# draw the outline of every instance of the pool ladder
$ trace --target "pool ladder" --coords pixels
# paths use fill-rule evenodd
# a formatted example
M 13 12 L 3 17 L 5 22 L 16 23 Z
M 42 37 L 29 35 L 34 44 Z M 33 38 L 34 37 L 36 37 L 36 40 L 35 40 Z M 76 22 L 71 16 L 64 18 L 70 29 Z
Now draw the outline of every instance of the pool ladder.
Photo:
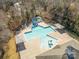
M 49 40 L 48 43 L 49 48 L 51 48 L 53 45 L 52 40 Z

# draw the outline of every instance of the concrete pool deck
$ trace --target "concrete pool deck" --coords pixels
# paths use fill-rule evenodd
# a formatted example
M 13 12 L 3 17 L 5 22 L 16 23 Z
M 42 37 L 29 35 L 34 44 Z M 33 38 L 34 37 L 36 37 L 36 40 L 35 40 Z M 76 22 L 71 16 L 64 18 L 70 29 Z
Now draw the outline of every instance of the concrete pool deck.
M 73 39 L 74 38 L 70 37 L 67 33 L 60 34 L 57 30 L 56 32 L 53 32 L 49 34 L 48 35 L 57 39 L 58 40 L 58 44 L 61 45 Z
M 44 22 L 40 22 L 38 25 L 45 27 L 49 26 Z
M 24 37 L 24 33 L 32 30 L 30 29 L 32 28 L 27 28 L 23 30 L 22 30 L 20 34 L 16 35 L 16 43 L 23 42 L 24 42 L 24 45 L 26 49 L 22 51 L 18 52 L 20 53 L 20 58 L 23 59 L 36 59 L 35 56 L 36 56 L 51 49 L 52 48 L 40 48 L 40 38 L 37 37 L 32 40 L 29 42 L 25 40 L 27 38 Z M 71 40 L 72 39 L 67 33 L 61 34 L 57 31 L 55 32 L 49 33 L 49 36 L 51 36 L 55 38 L 57 38 L 58 42 L 58 46 L 60 43 L 60 45 L 65 43 Z M 43 27 L 49 26 L 43 22 L 39 23 L 40 26 L 45 26 Z

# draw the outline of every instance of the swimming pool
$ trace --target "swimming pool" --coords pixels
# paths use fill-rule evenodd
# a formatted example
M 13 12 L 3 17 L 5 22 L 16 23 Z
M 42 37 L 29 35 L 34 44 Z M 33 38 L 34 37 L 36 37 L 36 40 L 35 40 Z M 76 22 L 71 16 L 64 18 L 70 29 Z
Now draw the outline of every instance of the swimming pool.
M 41 44 L 40 47 L 43 48 L 52 48 L 57 41 L 56 39 L 49 36 L 48 35 L 49 33 L 54 32 L 54 29 L 49 26 L 47 27 L 38 26 L 34 28 L 32 28 L 32 31 L 28 32 L 25 33 L 25 36 L 27 39 L 29 41 L 35 38 L 35 37 L 39 37 L 40 39 Z

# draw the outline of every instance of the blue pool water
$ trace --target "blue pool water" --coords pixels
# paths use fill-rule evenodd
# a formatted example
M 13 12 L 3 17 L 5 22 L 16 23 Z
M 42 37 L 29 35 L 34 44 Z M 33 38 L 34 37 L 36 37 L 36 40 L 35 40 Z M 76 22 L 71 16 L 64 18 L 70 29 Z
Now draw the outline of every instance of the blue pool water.
M 56 42 L 57 40 L 48 36 L 47 34 L 52 33 L 50 32 L 54 32 L 54 29 L 49 26 L 47 27 L 36 26 L 38 27 L 32 28 L 32 31 L 28 32 L 25 33 L 25 36 L 27 39 L 29 41 L 37 37 L 39 37 L 41 42 L 41 47 L 44 48 L 48 48 L 51 47 L 49 48 L 53 47 L 53 46 Z

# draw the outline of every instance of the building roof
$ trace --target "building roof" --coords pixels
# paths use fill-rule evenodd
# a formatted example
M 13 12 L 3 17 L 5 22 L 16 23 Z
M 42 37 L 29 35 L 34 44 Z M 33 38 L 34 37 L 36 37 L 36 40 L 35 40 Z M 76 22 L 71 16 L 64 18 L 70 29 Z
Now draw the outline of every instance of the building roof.
M 77 53 L 78 53 L 77 55 L 79 54 L 79 42 L 77 42 L 76 40 L 73 39 L 73 40 L 70 40 L 70 41 L 64 44 L 59 46 L 59 45 L 54 48 L 41 54 L 40 55 L 36 56 L 37 59 L 39 59 L 39 57 L 40 57 L 40 59 L 44 59 L 44 58 L 41 58 L 41 57 L 44 57 L 45 56 L 46 57 L 46 56 L 51 56 L 54 57 L 54 59 L 62 59 L 63 55 L 65 55 L 65 51 L 68 46 L 72 46 L 74 48 L 74 51 Z M 78 59 L 79 57 L 77 56 Z M 50 58 L 53 59 L 53 58 Z M 42 56 L 40 57 L 40 56 Z M 50 59 L 48 58 L 48 59 Z

